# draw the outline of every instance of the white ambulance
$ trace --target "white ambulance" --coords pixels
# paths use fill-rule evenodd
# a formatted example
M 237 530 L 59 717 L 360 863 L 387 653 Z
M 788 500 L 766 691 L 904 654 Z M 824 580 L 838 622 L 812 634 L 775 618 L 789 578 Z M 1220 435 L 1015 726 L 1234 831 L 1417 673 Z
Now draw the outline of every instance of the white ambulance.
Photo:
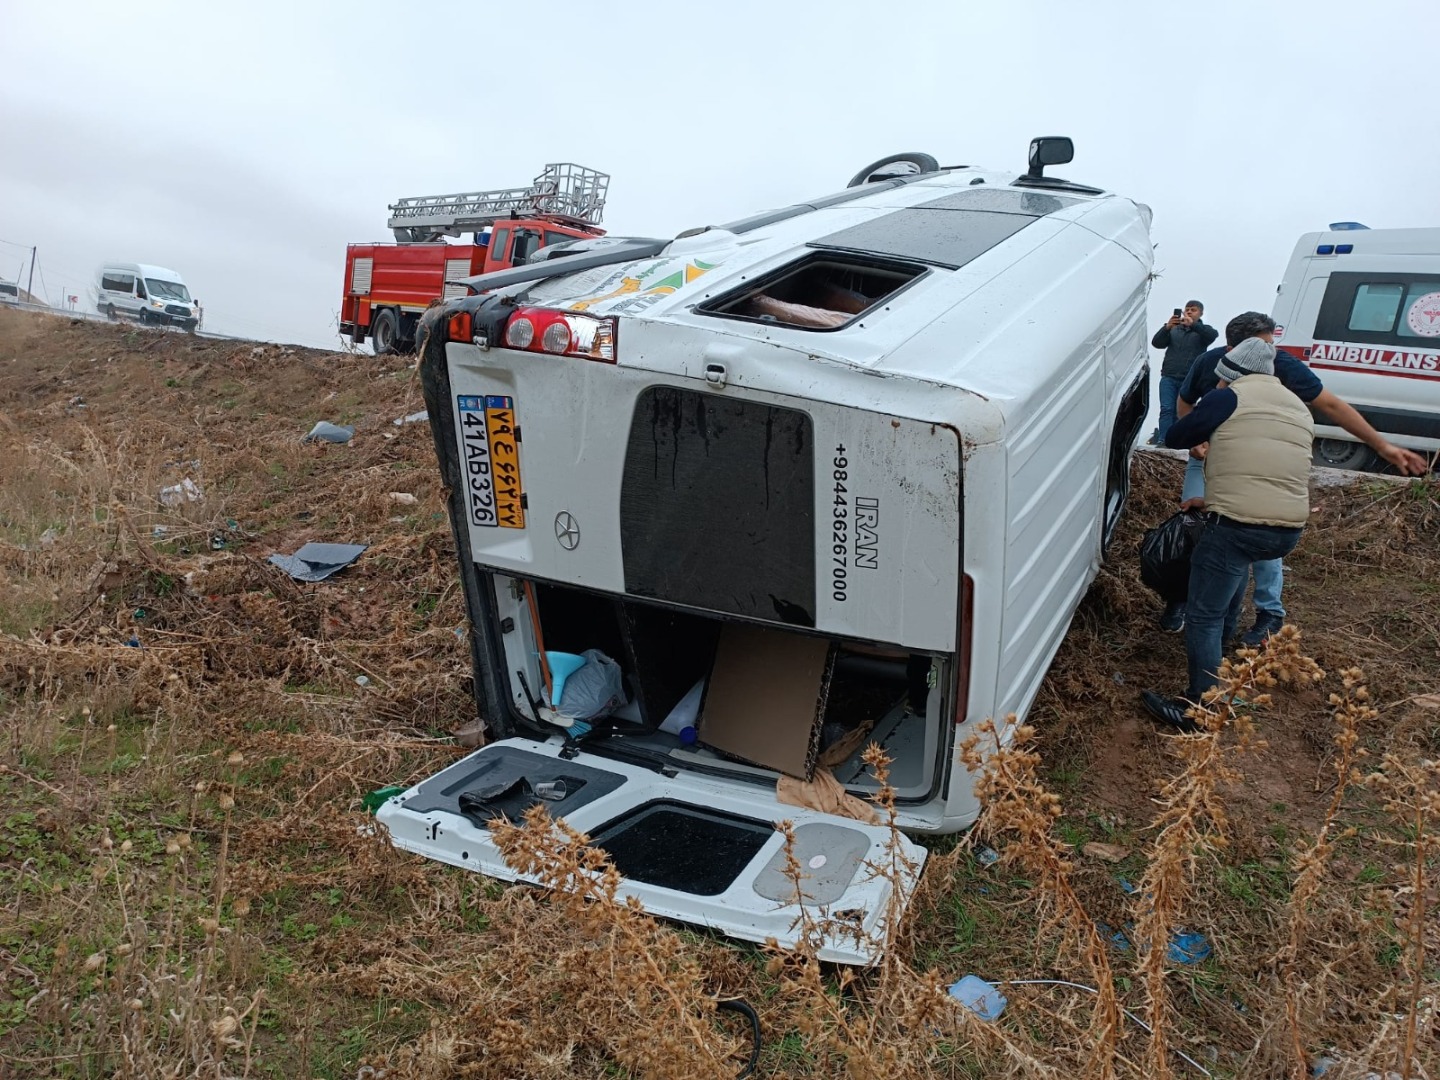
M 1395 444 L 1431 454 L 1440 449 L 1440 228 L 1370 229 L 1356 223 L 1342 222 L 1300 238 L 1280 284 L 1273 314 L 1278 324 L 1276 344 L 1307 362 L 1333 393 L 1354 406 L 1374 428 Z M 1376 463 L 1374 452 L 1338 427 L 1323 425 L 1316 427 L 1316 463 L 1359 470 Z
M 486 824 L 540 803 L 603 847 L 647 910 L 747 939 L 793 943 L 802 931 L 776 821 L 793 821 L 806 907 L 843 918 L 823 956 L 851 963 L 871 959 L 892 897 L 889 882 L 866 869 L 886 854 L 887 828 L 779 800 L 777 784 L 824 796 L 815 776 L 863 799 L 876 785 L 859 756 L 872 740 L 888 752 L 902 829 L 939 834 L 968 827 L 980 809 L 957 749 L 985 718 L 1024 717 L 1098 565 L 1128 491 L 1130 455 L 1148 404 L 1146 305 L 1152 263 L 1148 207 L 1043 172 L 1072 158 L 1070 139 L 1036 139 L 1025 175 L 939 165 L 927 155 L 903 154 L 865 168 L 843 192 L 667 240 L 578 241 L 540 263 L 471 279 L 475 295 L 434 310 L 421 369 L 460 557 L 480 713 L 498 740 L 386 802 L 377 814 L 398 847 L 511 881 Z M 592 725 L 555 715 L 558 674 L 545 659 L 599 650 L 623 671 L 625 707 Z M 925 851 L 902 837 L 909 889 Z M 695 720 L 677 727 L 688 698 Z

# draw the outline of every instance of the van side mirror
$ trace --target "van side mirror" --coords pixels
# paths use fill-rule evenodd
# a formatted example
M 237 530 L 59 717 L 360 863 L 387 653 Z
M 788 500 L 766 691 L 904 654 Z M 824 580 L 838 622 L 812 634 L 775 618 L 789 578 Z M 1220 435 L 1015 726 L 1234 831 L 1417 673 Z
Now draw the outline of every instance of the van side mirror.
M 1029 149 L 1029 167 L 1027 177 L 1037 179 L 1043 177 L 1044 166 L 1066 164 L 1072 161 L 1074 156 L 1073 140 L 1068 137 L 1050 136 L 1052 137 L 1037 137 L 1031 141 Z

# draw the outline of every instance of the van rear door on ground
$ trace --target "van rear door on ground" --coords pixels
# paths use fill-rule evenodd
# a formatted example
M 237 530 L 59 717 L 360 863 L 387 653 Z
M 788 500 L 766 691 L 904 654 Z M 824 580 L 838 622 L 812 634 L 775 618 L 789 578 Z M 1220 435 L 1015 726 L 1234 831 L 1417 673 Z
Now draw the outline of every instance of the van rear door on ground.
M 869 963 L 880 953 L 888 919 L 902 911 L 926 859 L 926 850 L 890 829 L 778 803 L 772 789 L 683 771 L 647 767 L 562 747 L 558 739 L 542 744 L 514 738 L 487 746 L 383 804 L 376 815 L 401 849 L 504 880 L 536 880 L 507 866 L 491 836 L 488 823 L 499 815 L 514 820 L 537 803 L 592 839 L 621 873 L 620 897 L 635 897 L 652 915 L 686 922 L 744 940 L 794 946 L 807 931 L 806 921 L 825 925 L 820 958 L 837 963 Z M 785 837 L 775 823 L 791 822 L 799 881 L 786 872 Z M 892 880 L 898 883 L 902 902 L 894 905 Z M 875 868 L 894 866 L 890 875 L 875 874 Z

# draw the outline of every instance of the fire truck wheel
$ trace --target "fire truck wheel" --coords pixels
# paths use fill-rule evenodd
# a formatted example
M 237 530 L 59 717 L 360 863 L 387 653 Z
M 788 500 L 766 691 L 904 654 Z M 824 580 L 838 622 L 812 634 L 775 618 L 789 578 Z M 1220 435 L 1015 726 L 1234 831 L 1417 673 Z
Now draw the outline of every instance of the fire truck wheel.
M 870 181 L 873 174 L 885 170 L 893 175 L 902 175 L 908 172 L 915 173 L 926 173 L 938 171 L 940 167 L 936 158 L 928 154 L 917 152 L 905 152 L 888 156 L 868 165 L 854 176 L 846 186 L 850 188 L 859 186 Z M 887 169 L 888 166 L 909 165 L 910 169 Z
M 387 308 L 374 317 L 371 327 L 372 346 L 376 355 L 388 355 L 398 351 L 399 341 L 399 323 L 395 313 Z

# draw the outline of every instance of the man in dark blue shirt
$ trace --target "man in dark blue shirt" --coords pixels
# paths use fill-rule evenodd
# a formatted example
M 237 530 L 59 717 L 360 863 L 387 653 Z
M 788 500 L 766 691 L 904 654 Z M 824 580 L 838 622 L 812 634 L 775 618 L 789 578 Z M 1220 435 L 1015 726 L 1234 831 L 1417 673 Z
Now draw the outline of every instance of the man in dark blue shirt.
M 1290 354 L 1279 351 L 1275 357 L 1274 373 L 1281 383 L 1312 409 L 1362 442 L 1404 475 L 1424 475 L 1428 468 L 1423 456 L 1391 443 L 1375 430 L 1355 409 L 1328 390 L 1308 366 Z M 1271 344 L 1277 324 L 1266 314 L 1250 311 L 1234 317 L 1225 327 L 1226 346 L 1209 350 L 1195 359 L 1180 389 L 1177 402 L 1177 416 L 1184 418 L 1202 397 L 1217 386 L 1216 364 L 1230 349 L 1255 336 Z M 1283 582 L 1280 560 L 1256 562 L 1254 567 L 1256 623 L 1241 639 L 1246 646 L 1257 647 L 1285 622 L 1285 610 L 1281 601 Z M 1183 509 L 1204 506 L 1203 450 L 1198 458 L 1193 452 L 1186 471 L 1181 497 Z M 1184 627 L 1184 604 L 1170 604 L 1160 618 L 1161 628 L 1177 631 Z

